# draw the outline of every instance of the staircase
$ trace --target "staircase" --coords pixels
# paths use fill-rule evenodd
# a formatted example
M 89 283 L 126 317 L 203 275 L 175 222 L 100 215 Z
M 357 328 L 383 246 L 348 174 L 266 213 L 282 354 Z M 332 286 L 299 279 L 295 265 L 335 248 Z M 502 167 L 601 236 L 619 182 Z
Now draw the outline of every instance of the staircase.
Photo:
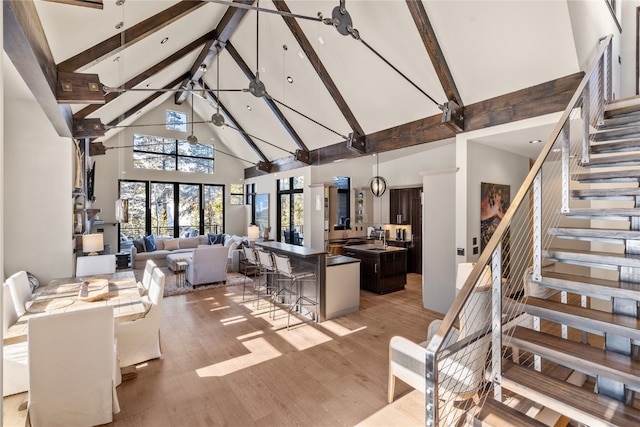
M 477 426 L 545 425 L 640 426 L 640 402 L 634 394 L 640 390 L 640 317 L 638 307 L 640 300 L 640 98 L 608 103 L 606 86 L 610 68 L 610 53 L 602 45 L 591 68 L 522 187 L 427 348 L 426 426 L 472 425 Z M 491 351 L 486 355 L 471 352 L 473 342 L 445 347 L 447 338 L 455 327 L 455 319 L 467 304 L 485 266 L 491 266 L 493 291 L 491 326 L 474 340 L 491 340 Z M 460 402 L 454 391 L 446 389 L 447 380 L 457 374 L 448 366 L 447 357 L 455 352 L 457 360 L 485 358 L 484 383 L 478 387 L 473 404 Z

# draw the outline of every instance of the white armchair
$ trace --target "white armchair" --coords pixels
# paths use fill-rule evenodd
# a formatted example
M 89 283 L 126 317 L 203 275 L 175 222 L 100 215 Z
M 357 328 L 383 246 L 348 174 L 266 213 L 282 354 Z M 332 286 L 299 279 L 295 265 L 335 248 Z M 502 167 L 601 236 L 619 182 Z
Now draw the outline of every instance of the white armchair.
M 119 366 L 122 367 L 130 366 L 160 357 L 161 356 L 160 333 L 160 326 L 165 279 L 165 275 L 160 268 L 156 268 L 152 274 L 151 282 L 148 293 L 147 300 L 143 300 L 148 309 L 145 315 L 139 319 L 123 322 L 119 322 L 115 324 L 115 334 L 118 345 L 118 350 Z
M 143 274 L 142 280 L 137 283 L 139 291 L 141 296 L 147 295 L 151 284 L 152 277 L 153 271 L 158 267 L 153 260 L 147 260 L 145 264 L 145 268 Z
M 447 400 L 464 400 L 475 396 L 483 378 L 484 367 L 490 342 L 488 337 L 484 337 L 472 342 L 469 346 L 441 361 L 439 365 L 439 392 L 441 397 L 447 396 Z M 434 320 L 429 326 L 427 341 L 418 344 L 398 335 L 390 339 L 389 352 L 388 403 L 393 402 L 395 391 L 395 379 L 399 378 L 415 389 L 424 393 L 426 386 L 425 376 L 426 372 L 425 362 L 426 358 L 426 349 L 432 336 L 440 326 L 441 320 Z M 441 347 L 444 348 L 471 335 L 485 327 L 490 323 L 491 315 L 491 272 L 487 266 L 460 314 L 459 319 L 460 329 L 455 331 Z
M 28 336 L 29 366 L 29 385 L 28 418 L 32 427 L 45 426 L 97 425 L 111 422 L 114 414 L 120 411 L 117 396 L 116 388 L 114 324 L 113 306 L 101 306 L 94 308 L 34 317 L 29 320 Z
M 6 279 L 6 282 L 9 286 L 12 301 L 15 307 L 15 310 L 18 316 L 22 316 L 26 310 L 26 303 L 30 301 L 33 297 L 27 273 L 24 271 L 19 271 Z
M 220 282 L 226 282 L 227 274 L 227 264 L 229 252 L 229 248 L 219 245 L 205 245 L 194 249 L 191 259 L 187 260 L 188 265 L 185 272 L 186 281 L 194 287 L 198 285 Z
M 3 397 L 10 395 L 24 392 L 28 390 L 28 357 L 27 342 L 6 345 L 3 345 Z M 3 285 L 3 338 L 8 327 L 14 324 L 18 318 L 12 298 L 9 285 L 6 281 Z
M 105 255 L 81 256 L 76 259 L 76 277 L 107 274 L 113 274 L 116 270 L 116 259 L 115 254 L 109 254 Z

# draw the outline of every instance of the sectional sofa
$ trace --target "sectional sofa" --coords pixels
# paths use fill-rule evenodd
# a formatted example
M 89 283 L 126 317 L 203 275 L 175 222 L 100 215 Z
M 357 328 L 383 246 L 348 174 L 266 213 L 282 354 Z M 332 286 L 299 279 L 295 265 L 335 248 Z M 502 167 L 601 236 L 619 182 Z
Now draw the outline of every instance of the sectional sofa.
M 211 234 L 192 237 L 187 237 L 177 238 L 162 236 L 148 236 L 142 239 L 135 240 L 131 248 L 131 264 L 134 269 L 140 269 L 144 268 L 146 261 L 151 259 L 160 267 L 168 266 L 173 271 L 175 271 L 177 261 L 184 260 L 191 258 L 194 249 L 200 246 L 213 244 L 228 247 L 228 254 L 227 271 L 236 273 L 239 269 L 239 263 L 242 251 L 241 246 L 243 243 L 248 244 L 248 239 L 238 236 L 225 234 Z

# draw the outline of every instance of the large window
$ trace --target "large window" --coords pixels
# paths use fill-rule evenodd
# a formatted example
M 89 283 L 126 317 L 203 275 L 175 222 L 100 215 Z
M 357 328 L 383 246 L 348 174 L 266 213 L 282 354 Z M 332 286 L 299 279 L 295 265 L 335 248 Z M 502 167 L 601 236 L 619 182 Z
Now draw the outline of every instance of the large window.
M 230 185 L 230 204 L 233 205 L 241 205 L 244 203 L 244 199 L 243 184 L 239 184 L 235 183 Z
M 203 234 L 224 232 L 224 185 L 195 184 L 168 182 L 129 181 L 121 180 L 119 198 L 128 199 L 129 207 L 129 222 L 120 224 L 120 231 L 128 237 L 137 238 L 150 234 L 158 236 L 167 236 L 178 237 L 186 233 Z
M 169 130 L 174 130 L 183 132 L 187 132 L 187 117 L 188 117 L 186 113 L 170 110 L 166 110 L 166 128 Z
M 134 134 L 133 141 L 133 167 L 138 168 L 160 170 L 168 170 L 195 173 L 206 173 L 211 174 L 215 171 L 214 153 L 214 149 L 213 145 L 207 144 L 190 144 L 185 140 L 180 140 L 147 135 Z
M 277 180 L 278 190 L 277 210 L 278 212 L 278 241 L 299 245 L 303 245 L 304 204 L 303 195 L 304 181 L 304 177 L 293 177 Z

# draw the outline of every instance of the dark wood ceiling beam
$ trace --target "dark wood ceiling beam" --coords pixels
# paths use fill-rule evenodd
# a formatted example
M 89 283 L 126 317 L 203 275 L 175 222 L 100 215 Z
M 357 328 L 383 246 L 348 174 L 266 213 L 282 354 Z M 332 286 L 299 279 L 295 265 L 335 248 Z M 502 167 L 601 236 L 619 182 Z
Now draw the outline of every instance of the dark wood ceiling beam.
M 103 10 L 103 0 L 44 0 L 49 2 L 60 3 L 69 5 L 85 7 Z
M 55 62 L 33 1 L 21 0 L 4 0 L 3 5 L 3 46 L 5 51 L 60 137 L 72 137 L 72 112 L 70 106 L 65 104 L 59 105 L 56 96 L 57 74 Z
M 208 100 L 216 105 L 218 105 L 220 109 L 230 122 L 230 125 L 236 128 L 242 138 L 250 147 L 263 163 L 271 163 L 268 159 L 247 133 L 237 121 L 235 118 L 218 98 L 213 93 L 211 88 L 207 87 L 206 83 L 201 80 L 200 84 L 206 91 L 206 95 Z
M 280 122 L 292 138 L 300 150 L 308 152 L 308 149 L 300 137 L 273 100 L 265 96 L 263 98 L 276 117 Z M 226 49 L 230 54 L 245 75 L 250 80 L 255 80 L 255 75 L 251 70 L 230 41 L 226 45 Z
M 124 84 L 124 89 L 130 89 L 135 87 L 154 75 L 160 72 L 167 67 L 185 56 L 198 47 L 215 37 L 215 30 L 206 34 L 194 41 L 190 43 L 168 57 L 139 74 Z M 104 105 L 90 105 L 73 114 L 74 119 L 79 119 L 84 118 L 101 108 Z M 115 99 L 123 93 L 120 92 L 110 92 L 105 97 L 105 104 L 107 104 Z
M 314 68 L 316 72 L 330 94 L 352 130 L 361 135 L 365 133 L 341 93 L 332 79 L 328 71 L 324 66 L 309 40 L 296 20 L 290 17 L 282 16 L 289 29 Z M 291 13 L 285 1 L 281 0 L 273 0 L 277 10 L 284 12 Z
M 144 100 L 122 114 L 107 124 L 107 128 L 117 126 L 121 122 L 131 116 L 135 114 L 140 110 L 149 104 L 162 95 L 166 94 L 166 92 L 159 91 L 155 92 Z M 170 89 L 174 88 L 181 83 L 187 74 L 187 73 L 181 75 L 163 88 L 164 89 Z
M 58 70 L 63 71 L 79 71 L 86 67 L 90 66 L 106 57 L 127 47 L 164 28 L 188 14 L 207 4 L 207 1 L 198 1 L 184 0 L 120 33 L 113 36 L 58 64 Z
M 409 10 L 433 65 L 442 87 L 448 100 L 453 100 L 460 106 L 464 105 L 454 80 L 447 63 L 443 52 L 439 44 L 434 30 L 430 22 L 423 4 L 421 0 L 406 0 Z
M 218 47 L 223 48 L 249 10 L 230 7 L 229 6 L 215 29 L 216 36 L 207 42 L 193 64 L 190 71 L 190 77 L 183 83 L 183 87 L 188 87 L 189 83 L 199 81 L 218 53 Z M 175 94 L 175 103 L 180 104 L 186 100 L 188 93 L 187 91 L 180 91 Z M 252 5 L 255 0 L 233 0 L 240 3 Z
M 553 113 L 564 110 L 585 74 L 580 72 L 568 76 L 466 106 L 466 131 L 472 131 Z M 366 135 L 367 141 L 367 154 L 394 150 L 455 137 L 456 133 L 440 121 L 440 115 L 435 115 Z M 310 154 L 312 165 L 326 164 L 342 158 L 355 158 L 361 155 L 347 149 L 344 141 L 332 145 L 314 150 Z M 288 157 L 272 161 L 270 174 L 298 168 L 300 164 L 292 161 Z M 253 168 L 246 168 L 245 179 L 266 174 Z

